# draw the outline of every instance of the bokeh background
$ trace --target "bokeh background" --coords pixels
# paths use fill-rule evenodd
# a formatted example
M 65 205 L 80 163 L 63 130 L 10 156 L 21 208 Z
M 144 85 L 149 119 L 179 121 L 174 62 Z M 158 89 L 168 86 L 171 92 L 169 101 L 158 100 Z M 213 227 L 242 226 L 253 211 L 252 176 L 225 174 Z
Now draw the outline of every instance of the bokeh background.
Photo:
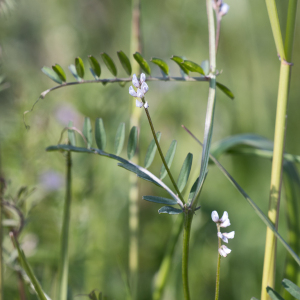
M 14 8 L 0 17 L 1 75 L 5 75 L 10 87 L 0 92 L 0 139 L 2 171 L 8 183 L 6 195 L 14 198 L 21 186 L 36 188 L 24 206 L 27 216 L 26 227 L 19 238 L 31 264 L 45 291 L 55 299 L 64 191 L 65 159 L 61 153 L 46 153 L 45 148 L 58 142 L 62 130 L 71 118 L 77 128 L 82 129 L 84 116 L 90 117 L 93 124 L 97 117 L 103 118 L 108 138 L 107 151 L 113 151 L 114 138 L 119 122 L 125 122 L 127 135 L 132 100 L 128 94 L 128 83 L 123 89 L 117 84 L 93 84 L 63 88 L 51 93 L 36 105 L 34 111 L 25 117 L 31 129 L 26 131 L 23 121 L 23 112 L 31 108 L 41 92 L 55 85 L 40 69 L 58 63 L 66 70 L 76 56 L 82 57 L 87 67 L 87 55 L 92 54 L 101 61 L 100 52 L 107 52 L 117 64 L 119 77 L 126 76 L 117 58 L 116 52 L 121 49 L 130 57 L 131 4 L 129 0 L 68 0 L 62 1 L 36 0 L 16 1 Z M 97 287 L 112 299 L 125 299 L 128 249 L 128 172 L 117 167 L 115 162 L 101 157 L 73 154 L 73 197 L 71 221 L 69 286 L 71 299 L 85 299 L 78 294 L 86 294 Z M 235 95 L 233 102 L 218 90 L 213 142 L 231 135 L 252 132 L 273 140 L 279 67 L 279 63 L 264 1 L 254 0 L 249 1 L 229 0 L 230 12 L 223 19 L 216 67 L 223 72 L 218 81 L 229 87 Z M 266 227 L 246 202 L 215 166 L 211 166 L 200 201 L 202 207 L 195 216 L 192 231 L 190 253 L 190 272 L 191 292 L 193 299 L 214 299 L 217 252 L 216 228 L 210 217 L 212 210 L 216 210 L 221 214 L 227 209 L 236 238 L 229 243 L 232 252 L 221 264 L 221 299 L 249 299 L 253 296 L 260 298 L 260 292 Z M 144 57 L 149 61 L 151 57 L 160 57 L 169 63 L 171 76 L 179 76 L 179 68 L 169 58 L 173 55 L 181 55 L 198 63 L 208 58 L 208 34 L 205 1 L 160 0 L 142 1 L 141 18 Z M 203 136 L 208 87 L 207 83 L 150 82 L 147 98 L 156 130 L 162 132 L 161 145 L 165 153 L 173 138 L 179 142 L 172 171 L 177 178 L 184 159 L 189 151 L 194 155 L 192 174 L 187 191 L 199 171 L 201 150 L 180 126 L 185 125 L 202 140 Z M 161 261 L 176 216 L 158 215 L 159 205 L 140 200 L 140 240 L 138 300 L 151 299 L 152 281 Z M 267 212 L 271 164 L 269 160 L 238 156 L 225 156 L 220 160 L 263 211 Z M 299 155 L 299 141 L 300 24 L 297 20 L 286 139 L 286 151 Z M 165 300 L 183 300 L 181 280 L 181 247 L 179 241 L 164 296 Z M 9 267 L 5 267 L 4 299 L 19 299 L 17 274 Z M 143 114 L 140 129 L 139 154 L 142 164 L 149 143 L 152 139 L 147 121 Z M 140 195 L 165 195 L 160 189 L 140 180 Z M 277 278 L 278 287 L 282 278 L 286 252 L 279 243 Z M 286 1 L 277 1 L 283 32 L 287 7 Z M 283 200 L 281 207 L 280 231 L 285 237 L 286 231 L 285 204 Z M 161 164 L 158 154 L 149 170 L 158 175 Z M 4 244 L 8 252 L 5 259 L 12 250 L 10 241 L 5 231 Z M 102 61 L 102 78 L 112 77 Z M 159 68 L 152 64 L 152 76 L 160 75 Z M 35 295 L 27 294 L 28 299 L 37 299 Z M 68 81 L 73 81 L 72 75 L 68 72 Z M 126 156 L 125 148 L 121 155 Z

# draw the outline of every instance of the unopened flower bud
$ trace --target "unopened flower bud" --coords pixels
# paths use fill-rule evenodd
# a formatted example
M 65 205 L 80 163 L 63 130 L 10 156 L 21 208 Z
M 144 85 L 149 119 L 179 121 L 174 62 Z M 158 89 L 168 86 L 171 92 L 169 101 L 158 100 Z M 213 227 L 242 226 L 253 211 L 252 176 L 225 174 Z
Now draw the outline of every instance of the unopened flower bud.
M 220 11 L 219 12 L 221 16 L 225 16 L 228 12 L 230 7 L 227 3 L 223 3 L 220 8 Z

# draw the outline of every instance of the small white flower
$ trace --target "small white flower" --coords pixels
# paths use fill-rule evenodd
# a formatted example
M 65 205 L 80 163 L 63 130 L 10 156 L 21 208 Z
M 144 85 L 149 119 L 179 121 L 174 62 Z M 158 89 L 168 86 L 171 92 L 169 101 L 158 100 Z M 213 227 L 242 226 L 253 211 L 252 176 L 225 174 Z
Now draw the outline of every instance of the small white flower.
M 137 93 L 131 85 L 129 88 L 129 94 L 134 97 L 137 97 Z
M 146 77 L 144 73 L 143 72 L 140 76 L 140 82 L 142 85 L 145 81 Z
M 132 78 L 132 84 L 137 88 L 141 87 L 140 86 L 140 84 L 138 80 L 137 79 L 136 75 L 134 74 Z
M 137 97 L 139 98 L 143 98 L 144 96 L 144 94 L 142 90 L 138 88 L 137 91 Z
M 217 212 L 215 211 L 213 211 L 211 215 L 212 219 L 215 223 L 219 223 L 220 225 L 220 227 L 227 227 L 231 225 L 229 220 L 227 211 L 224 212 L 222 217 L 223 218 L 219 219 L 219 216 Z
M 218 237 L 222 239 L 225 243 L 228 243 L 228 239 L 233 239 L 235 235 L 235 231 L 233 231 L 229 233 L 224 233 L 218 232 Z
M 148 108 L 149 106 L 147 101 L 144 105 L 144 108 Z
M 228 12 L 230 7 L 228 4 L 224 3 L 223 2 L 220 8 L 220 11 L 219 12 L 221 16 L 225 16 Z
M 232 251 L 224 245 L 222 245 L 218 250 L 220 255 L 224 257 L 228 257 L 226 256 Z
M 146 82 L 143 82 L 141 86 L 141 89 L 145 95 L 148 91 L 149 89 L 149 88 Z
M 136 99 L 136 106 L 139 108 L 141 108 L 143 105 L 144 104 Z

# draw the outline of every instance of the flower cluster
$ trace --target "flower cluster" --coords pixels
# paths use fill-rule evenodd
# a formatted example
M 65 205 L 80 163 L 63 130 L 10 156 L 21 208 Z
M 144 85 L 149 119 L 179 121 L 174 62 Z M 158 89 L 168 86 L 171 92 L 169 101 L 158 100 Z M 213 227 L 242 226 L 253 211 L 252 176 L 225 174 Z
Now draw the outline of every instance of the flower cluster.
M 219 238 L 223 240 L 223 242 L 228 243 L 228 239 L 233 239 L 235 234 L 235 231 L 229 232 L 231 233 L 221 233 L 220 231 L 220 227 L 227 227 L 231 225 L 229 220 L 227 211 L 224 212 L 222 218 L 219 218 L 217 211 L 213 211 L 211 215 L 212 219 L 216 224 L 217 226 L 218 232 L 217 234 Z M 218 250 L 220 255 L 224 257 L 226 257 L 231 251 L 229 248 L 222 244 Z
M 137 98 L 136 101 L 136 106 L 140 108 L 144 106 L 146 108 L 150 107 L 149 106 L 147 102 L 144 102 L 144 98 L 149 89 L 147 84 L 145 81 L 146 77 L 144 73 L 143 72 L 140 76 L 140 80 L 138 80 L 135 74 L 134 74 L 132 78 L 132 82 L 133 86 L 130 86 L 129 89 L 129 93 L 131 96 L 140 98 L 142 101 L 141 103 Z M 137 92 L 133 87 L 137 88 Z
M 230 7 L 227 3 L 223 3 L 223 0 L 212 0 L 212 4 L 214 9 L 221 17 L 224 16 L 228 13 Z

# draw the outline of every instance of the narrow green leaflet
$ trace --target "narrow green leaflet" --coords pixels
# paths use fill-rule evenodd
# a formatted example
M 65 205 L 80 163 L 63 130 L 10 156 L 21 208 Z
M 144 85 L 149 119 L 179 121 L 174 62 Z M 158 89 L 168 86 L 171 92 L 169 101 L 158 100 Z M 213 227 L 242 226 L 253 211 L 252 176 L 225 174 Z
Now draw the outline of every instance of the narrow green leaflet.
M 192 72 L 195 72 L 200 73 L 200 74 L 205 76 L 205 72 L 203 70 L 201 66 L 193 62 L 188 60 L 185 60 L 180 64 L 184 65 L 185 68 Z
M 125 123 L 120 123 L 119 127 L 118 127 L 115 139 L 114 148 L 114 153 L 118 156 L 121 152 L 123 148 L 125 139 Z
M 179 214 L 183 212 L 181 209 L 177 209 L 173 207 L 169 206 L 164 206 L 162 207 L 158 210 L 158 212 L 159 214 L 164 213 L 170 214 L 172 215 Z
M 89 63 L 91 67 L 91 68 L 96 76 L 99 78 L 101 74 L 101 69 L 100 65 L 98 61 L 94 56 L 90 55 L 89 54 L 88 59 Z
M 184 61 L 184 59 L 179 56 L 175 56 L 173 55 L 170 59 L 177 63 L 177 64 L 183 72 L 187 75 L 189 74 L 189 70 L 185 67 L 186 66 L 182 64 Z
M 87 141 L 87 148 L 90 148 L 92 145 L 93 138 L 92 131 L 91 123 L 90 118 L 86 117 L 85 117 L 83 129 L 83 134 L 85 137 Z
M 118 51 L 117 54 L 120 61 L 126 73 L 130 76 L 132 72 L 132 69 L 131 64 L 129 59 L 123 51 Z
M 165 157 L 166 162 L 168 167 L 170 168 L 175 155 L 177 145 L 177 141 L 173 139 Z M 166 168 L 163 164 L 160 171 L 160 175 L 159 178 L 162 180 L 167 174 Z
M 274 290 L 270 287 L 265 288 L 267 289 L 267 293 L 268 293 L 272 300 L 283 300 L 285 299 L 281 297 L 280 294 L 279 294 Z
M 149 145 L 149 146 L 146 153 L 144 167 L 147 168 L 151 165 L 155 156 L 157 148 L 157 146 L 154 139 L 153 139 Z M 159 132 L 157 132 L 156 135 L 156 137 L 159 143 L 161 137 L 161 133 Z
M 216 82 L 216 86 L 230 98 L 233 100 L 235 98 L 233 93 L 225 86 L 222 84 L 218 82 Z
M 183 203 L 173 191 L 165 184 L 153 174 L 146 169 L 131 162 L 121 157 L 117 156 L 113 154 L 107 153 L 99 149 L 90 149 L 79 147 L 75 147 L 71 145 L 57 145 L 51 146 L 46 148 L 46 151 L 70 151 L 80 153 L 84 153 L 95 154 L 116 160 L 120 162 L 119 166 L 125 169 L 134 173 L 139 177 L 155 184 L 166 190 L 177 203 L 181 207 L 183 207 Z
M 203 70 L 206 76 L 209 74 L 210 70 L 209 61 L 207 60 L 205 60 L 201 62 L 201 67 Z
M 70 71 L 74 77 L 77 81 L 81 81 L 82 79 L 78 76 L 75 65 L 72 64 L 68 67 Z
M 42 289 L 42 288 L 39 282 L 35 276 L 25 256 L 23 251 L 20 247 L 18 242 L 15 238 L 13 234 L 11 234 L 11 237 L 15 246 L 17 249 L 19 259 L 23 269 L 30 280 L 34 288 L 36 293 L 38 296 L 40 300 L 51 300 L 45 293 Z
M 177 181 L 177 185 L 180 192 L 182 192 L 184 188 L 185 187 L 189 177 L 191 168 L 192 167 L 193 155 L 190 153 L 189 152 L 183 164 Z
M 83 78 L 84 76 L 85 70 L 83 62 L 81 58 L 80 57 L 76 57 L 75 60 L 75 66 L 77 74 L 80 78 Z
M 137 53 L 133 54 L 134 59 L 136 60 L 144 72 L 145 71 L 149 76 L 151 73 L 151 69 L 148 63 L 147 62 L 142 56 L 139 52 L 135 52 Z
M 127 155 L 129 160 L 133 157 L 136 151 L 137 145 L 138 135 L 138 131 L 136 126 L 133 126 L 130 132 L 128 141 L 127 150 Z
M 72 146 L 76 146 L 76 139 L 74 130 L 68 129 L 68 136 L 69 142 Z M 73 123 L 71 120 L 68 125 L 68 127 L 71 127 L 69 128 L 73 127 Z
M 289 280 L 287 279 L 283 279 L 282 282 L 283 287 L 294 297 L 299 300 L 300 300 L 300 288 L 295 284 Z
M 177 203 L 176 201 L 171 199 L 155 196 L 144 196 L 141 198 L 147 201 L 163 204 L 170 205 L 176 205 Z
M 106 146 L 106 134 L 102 118 L 97 118 L 95 122 L 95 138 L 97 146 L 99 149 L 104 151 Z
M 112 59 L 109 55 L 103 52 L 104 53 L 101 53 L 102 58 L 109 71 L 113 74 L 112 75 L 116 77 L 117 75 L 117 70 L 115 64 Z
M 50 68 L 45 66 L 40 70 L 43 70 L 41 71 L 51 79 L 57 83 L 60 84 L 64 83 L 63 82 L 56 72 Z
M 52 68 L 59 77 L 63 82 L 66 82 L 66 75 L 64 71 L 60 65 L 56 64 L 53 66 L 52 67 Z
M 169 75 L 169 67 L 166 62 L 159 58 L 152 57 L 150 61 L 155 64 L 159 66 L 159 67 L 163 72 L 164 73 L 167 75 Z

